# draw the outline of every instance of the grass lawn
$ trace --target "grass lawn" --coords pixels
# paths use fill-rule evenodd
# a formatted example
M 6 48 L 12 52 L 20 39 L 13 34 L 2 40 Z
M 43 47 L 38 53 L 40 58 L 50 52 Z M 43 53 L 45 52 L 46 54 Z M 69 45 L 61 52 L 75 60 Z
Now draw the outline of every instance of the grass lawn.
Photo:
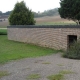
M 7 39 L 7 35 L 0 35 L 0 63 L 4 63 L 10 60 L 14 60 L 23 58 L 36 57 L 48 55 L 49 55 L 59 52 L 57 50 L 49 49 L 50 48 L 45 48 L 38 46 L 30 44 L 26 44 L 21 42 L 11 41 Z M 5 33 L 8 31 L 4 30 L 0 30 L 1 33 Z
M 0 28 L 7 28 L 7 26 L 0 26 Z
M 62 22 L 39 22 L 41 23 L 36 23 L 36 25 L 76 25 L 76 23 L 70 23 L 64 22 L 66 23 Z
M 1 29 L 0 27 L 0 35 L 7 35 L 7 29 Z

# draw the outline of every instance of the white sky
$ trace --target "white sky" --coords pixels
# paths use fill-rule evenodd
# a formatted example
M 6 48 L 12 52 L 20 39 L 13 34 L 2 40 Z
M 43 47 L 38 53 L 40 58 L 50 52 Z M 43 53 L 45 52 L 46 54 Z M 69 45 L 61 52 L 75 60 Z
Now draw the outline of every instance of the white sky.
M 59 0 L 24 0 L 24 3 L 25 1 L 27 8 L 28 6 L 30 10 L 31 9 L 32 11 L 39 12 L 37 11 L 43 12 L 45 10 L 52 9 L 60 7 L 59 2 L 61 1 Z M 19 1 L 19 2 L 23 0 L 2 0 L 0 2 L 0 11 L 4 12 L 13 10 L 14 6 L 15 5 L 17 1 Z

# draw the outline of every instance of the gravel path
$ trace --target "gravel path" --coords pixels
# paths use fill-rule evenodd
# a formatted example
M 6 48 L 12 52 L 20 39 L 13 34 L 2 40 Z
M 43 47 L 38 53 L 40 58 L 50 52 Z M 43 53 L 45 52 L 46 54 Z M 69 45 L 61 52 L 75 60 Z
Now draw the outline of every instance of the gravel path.
M 59 73 L 59 72 L 64 70 L 64 71 L 66 70 L 74 72 L 75 73 L 69 74 L 65 74 L 64 78 L 65 76 L 65 79 L 63 80 L 80 80 L 80 60 L 74 60 L 70 59 L 62 58 L 58 52 L 58 54 L 54 54 L 49 56 L 45 56 L 36 58 L 28 58 L 15 61 L 13 61 L 9 62 L 4 65 L 0 66 L 0 71 L 7 71 L 11 74 L 0 79 L 1 80 L 48 80 L 46 77 L 50 75 L 56 74 Z M 38 79 L 27 79 L 28 76 L 32 74 L 39 74 L 41 77 Z

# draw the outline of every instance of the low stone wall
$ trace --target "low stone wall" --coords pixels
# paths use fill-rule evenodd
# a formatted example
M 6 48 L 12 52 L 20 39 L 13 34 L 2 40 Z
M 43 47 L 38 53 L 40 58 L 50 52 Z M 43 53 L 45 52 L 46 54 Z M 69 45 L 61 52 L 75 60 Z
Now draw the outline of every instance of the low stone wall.
M 50 25 L 48 26 L 44 25 L 46 26 L 41 26 L 37 25 L 39 26 L 33 25 L 34 26 L 30 25 L 31 26 L 28 25 L 26 26 L 8 26 L 8 30 L 7 28 L 8 32 L 8 39 L 11 40 L 23 42 L 27 43 L 31 43 L 42 46 L 47 47 L 53 48 L 56 49 L 65 49 L 65 51 L 68 47 L 68 35 L 77 35 L 77 40 L 80 36 L 80 26 L 73 25 L 75 26 L 72 25 L 68 26 L 69 25 L 60 26 L 54 25 L 56 26 Z

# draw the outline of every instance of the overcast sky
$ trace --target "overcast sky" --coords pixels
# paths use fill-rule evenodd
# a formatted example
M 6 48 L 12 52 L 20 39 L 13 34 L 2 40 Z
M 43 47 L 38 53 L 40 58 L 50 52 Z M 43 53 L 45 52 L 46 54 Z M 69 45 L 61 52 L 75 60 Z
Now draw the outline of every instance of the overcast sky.
M 28 6 L 30 10 L 31 9 L 32 11 L 39 12 L 37 11 L 43 12 L 45 10 L 56 8 L 60 7 L 59 2 L 61 1 L 59 0 L 24 0 L 26 4 L 27 8 Z M 19 2 L 23 0 L 1 0 L 0 3 L 0 11 L 4 12 L 8 11 L 13 10 L 14 6 L 17 1 L 19 1 Z

